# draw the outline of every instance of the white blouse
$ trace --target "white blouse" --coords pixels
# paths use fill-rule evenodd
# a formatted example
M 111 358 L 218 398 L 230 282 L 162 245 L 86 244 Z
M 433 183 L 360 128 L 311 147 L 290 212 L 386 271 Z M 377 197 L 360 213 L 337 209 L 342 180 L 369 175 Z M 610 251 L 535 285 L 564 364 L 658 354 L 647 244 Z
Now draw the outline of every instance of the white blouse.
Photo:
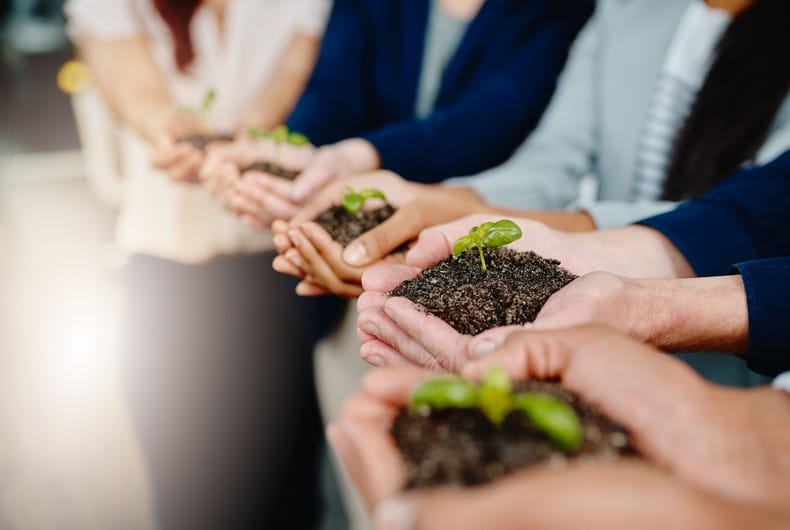
M 233 130 L 254 104 L 282 54 L 296 33 L 320 36 L 326 23 L 330 0 L 229 0 L 226 10 L 224 34 L 220 32 L 217 20 L 210 8 L 200 5 L 193 18 L 190 27 L 195 57 L 188 74 L 181 73 L 176 66 L 171 34 L 150 0 L 67 0 L 65 7 L 70 37 L 78 43 L 81 36 L 103 39 L 118 39 L 141 36 L 147 39 L 154 60 L 167 82 L 177 105 L 197 107 L 207 90 L 215 88 L 217 97 L 207 118 L 211 126 L 218 130 Z M 268 232 L 251 229 L 221 207 L 203 187 L 171 182 L 165 173 L 151 167 L 149 147 L 138 135 L 125 129 L 122 133 L 122 167 L 125 189 L 117 230 L 118 243 L 125 252 L 146 254 L 187 263 L 200 262 L 221 254 L 256 252 L 271 248 L 271 236 Z

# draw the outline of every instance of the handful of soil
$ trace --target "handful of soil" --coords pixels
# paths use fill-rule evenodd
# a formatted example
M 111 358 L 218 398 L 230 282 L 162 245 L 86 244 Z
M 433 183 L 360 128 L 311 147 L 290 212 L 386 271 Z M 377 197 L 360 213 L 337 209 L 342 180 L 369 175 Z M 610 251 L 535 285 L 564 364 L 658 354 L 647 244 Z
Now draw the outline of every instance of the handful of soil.
M 299 175 L 299 171 L 288 169 L 278 165 L 275 165 L 269 162 L 263 161 L 258 161 L 240 169 L 242 174 L 252 170 L 267 173 L 288 180 L 294 180 Z
M 388 203 L 381 207 L 373 210 L 361 210 L 353 215 L 341 206 L 334 206 L 318 215 L 313 221 L 328 232 L 333 239 L 344 247 L 363 233 L 368 231 L 385 221 L 395 213 L 395 208 Z M 396 253 L 403 249 L 396 249 Z
M 518 410 L 511 410 L 500 425 L 493 424 L 480 408 L 461 408 L 457 407 L 405 410 L 397 416 L 390 431 L 406 465 L 406 489 L 453 484 L 471 486 L 485 483 L 526 467 L 542 463 L 562 468 L 571 459 L 614 459 L 624 455 L 636 454 L 624 429 L 599 413 L 588 404 L 556 383 L 531 380 L 514 383 L 514 392 L 537 392 L 554 397 L 569 405 L 576 412 L 581 424 L 581 443 L 577 450 L 569 453 L 559 449 L 551 439 L 532 424 L 524 413 Z
M 483 250 L 487 264 L 487 270 L 482 270 L 477 249 L 468 250 L 460 254 L 457 259 L 449 257 L 424 270 L 416 277 L 400 284 L 390 295 L 406 297 L 426 311 L 444 320 L 460 333 L 474 335 L 495 327 L 523 324 L 533 321 L 545 303 L 552 294 L 578 277 L 562 268 L 558 260 L 544 258 L 532 252 L 519 252 L 506 248 L 487 248 Z
M 224 134 L 190 134 L 177 139 L 181 142 L 189 143 L 199 150 L 203 150 L 209 144 L 213 142 L 231 142 L 235 139 L 232 135 Z

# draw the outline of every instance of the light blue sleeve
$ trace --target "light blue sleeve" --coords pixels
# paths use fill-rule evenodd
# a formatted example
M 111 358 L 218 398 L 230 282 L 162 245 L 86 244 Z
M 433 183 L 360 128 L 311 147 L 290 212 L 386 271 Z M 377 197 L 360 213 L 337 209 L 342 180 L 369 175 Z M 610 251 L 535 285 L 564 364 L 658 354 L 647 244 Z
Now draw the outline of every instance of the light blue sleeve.
M 564 209 L 577 198 L 580 179 L 591 170 L 595 143 L 594 97 L 597 44 L 599 23 L 597 12 L 581 32 L 571 51 L 566 68 L 560 77 L 557 89 L 536 130 L 506 163 L 471 177 L 448 179 L 445 184 L 472 187 L 491 204 L 504 207 L 531 209 Z

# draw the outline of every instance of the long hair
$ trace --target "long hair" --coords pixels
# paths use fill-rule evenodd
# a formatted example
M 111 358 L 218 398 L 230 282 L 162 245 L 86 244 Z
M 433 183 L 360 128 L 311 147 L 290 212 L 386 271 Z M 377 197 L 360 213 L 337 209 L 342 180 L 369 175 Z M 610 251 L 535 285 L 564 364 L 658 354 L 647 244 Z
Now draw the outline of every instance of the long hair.
M 170 30 L 173 41 L 175 56 L 175 61 L 179 70 L 184 73 L 193 62 L 195 53 L 190 32 L 191 21 L 202 0 L 154 0 L 155 7 Z
M 717 46 L 711 68 L 691 110 L 675 141 L 662 197 L 671 200 L 679 200 L 704 193 L 755 155 L 765 139 L 775 115 L 790 91 L 790 0 L 756 0 L 730 23 Z

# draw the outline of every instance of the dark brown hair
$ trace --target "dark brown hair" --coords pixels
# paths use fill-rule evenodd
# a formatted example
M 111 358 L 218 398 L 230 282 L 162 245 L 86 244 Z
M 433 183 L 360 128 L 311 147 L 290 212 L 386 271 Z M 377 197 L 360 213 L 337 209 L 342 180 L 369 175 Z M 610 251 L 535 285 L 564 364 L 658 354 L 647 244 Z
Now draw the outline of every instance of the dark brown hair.
M 154 0 L 155 7 L 170 30 L 173 41 L 175 53 L 175 61 L 179 70 L 185 73 L 194 60 L 194 49 L 190 32 L 191 21 L 202 0 Z
M 664 199 L 679 200 L 702 194 L 754 157 L 765 138 L 776 114 L 790 90 L 790 0 L 756 0 L 732 21 L 720 40 L 709 72 L 686 121 L 676 138 L 663 193 Z

